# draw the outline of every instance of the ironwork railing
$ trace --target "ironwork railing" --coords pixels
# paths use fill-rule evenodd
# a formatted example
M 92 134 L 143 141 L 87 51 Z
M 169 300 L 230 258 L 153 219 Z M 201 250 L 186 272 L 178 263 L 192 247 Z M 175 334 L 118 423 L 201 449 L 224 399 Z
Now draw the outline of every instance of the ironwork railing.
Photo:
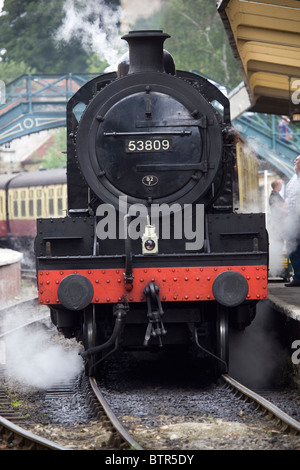
M 69 99 L 82 85 L 95 76 L 95 74 L 70 74 L 60 75 L 38 75 L 36 74 L 24 75 L 9 83 L 6 87 L 5 103 L 0 106 L 0 145 L 28 134 L 66 125 L 66 104 Z
M 245 138 L 249 144 L 256 152 L 259 155 L 281 171 L 285 175 L 290 178 L 294 173 L 294 160 L 300 153 L 300 128 L 298 124 L 291 123 L 289 127 L 291 132 L 292 140 L 282 140 L 283 137 L 279 130 L 279 122 L 282 117 L 274 115 L 246 112 L 232 122 L 237 129 Z

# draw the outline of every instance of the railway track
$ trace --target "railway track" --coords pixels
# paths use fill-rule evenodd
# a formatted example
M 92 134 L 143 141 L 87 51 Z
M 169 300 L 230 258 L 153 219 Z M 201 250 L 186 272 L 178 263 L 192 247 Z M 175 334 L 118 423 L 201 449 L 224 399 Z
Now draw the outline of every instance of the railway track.
M 96 378 L 92 377 L 87 378 L 82 375 L 73 381 L 62 382 L 62 381 L 48 389 L 43 404 L 43 408 L 50 422 L 53 424 L 65 425 L 66 433 L 68 433 L 68 423 L 80 420 L 88 427 L 90 422 L 94 422 L 98 425 L 99 431 L 99 435 L 104 435 L 104 441 L 103 449 L 114 450 L 142 450 L 141 447 L 125 429 L 111 409 L 107 401 L 104 397 L 97 383 Z M 64 408 L 64 417 L 60 416 L 60 411 Z M 72 414 L 72 408 L 77 408 L 77 412 Z M 84 400 L 80 399 L 79 396 L 84 396 Z
M 57 450 L 68 450 L 68 447 L 60 444 L 22 428 L 23 420 L 22 416 L 17 412 L 12 413 L 9 401 L 6 396 L 1 390 L 0 397 L 0 449 L 2 444 L 2 446 L 13 449 L 26 449 L 36 450 L 40 449 Z M 105 449 L 119 449 L 126 450 L 130 449 L 143 450 L 143 447 L 136 438 L 132 437 L 131 431 L 126 430 L 126 424 L 122 424 L 114 412 L 109 404 L 110 396 L 106 399 L 100 389 L 95 378 L 92 377 L 87 381 L 89 389 L 88 398 L 89 405 L 97 408 L 97 419 L 105 426 L 107 439 Z M 280 426 L 280 431 L 286 433 L 288 432 L 294 435 L 300 435 L 300 423 L 269 401 L 241 384 L 228 375 L 223 375 L 222 378 L 227 387 L 238 397 L 246 401 L 250 400 L 256 403 L 256 411 L 263 411 L 264 415 L 274 416 L 275 425 Z M 26 327 L 27 328 L 41 319 L 33 320 L 26 324 L 17 326 L 13 323 L 13 328 L 0 333 L 0 345 L 5 340 L 5 336 L 10 334 L 18 328 Z M 70 393 L 64 385 L 61 387 L 57 387 L 57 391 L 51 390 L 55 399 L 55 393 L 68 395 L 66 394 Z M 3 374 L 4 365 L 0 366 L 0 378 L 2 384 L 1 371 Z M 26 305 L 34 306 L 34 299 L 31 304 L 27 302 Z M 72 390 L 71 384 L 69 389 Z
M 2 448 L 17 450 L 67 450 L 67 449 L 53 442 L 31 433 L 23 428 L 0 416 L 0 448 L 4 449 Z
M 283 411 L 275 405 L 260 395 L 255 392 L 244 386 L 228 375 L 225 374 L 221 376 L 228 386 L 233 390 L 235 394 L 238 394 L 240 398 L 244 398 L 246 400 L 251 400 L 257 404 L 256 409 L 258 411 L 262 411 L 263 413 L 267 413 L 276 420 L 276 424 L 281 426 L 282 431 L 289 432 L 292 434 L 296 435 L 300 434 L 300 422 L 296 420 Z
M 2 385 L 0 391 L 0 448 L 10 449 L 35 450 L 65 450 L 64 447 L 46 439 L 38 436 L 30 432 L 18 425 L 24 423 L 25 419 L 12 405 L 11 393 L 8 393 Z M 9 325 L 4 319 L 17 310 L 33 309 L 36 304 L 36 299 L 34 298 L 23 302 L 19 302 L 0 311 L 0 317 L 2 321 L 0 339 L 0 348 L 1 352 L 0 363 L 0 376 L 1 384 L 3 384 L 5 379 L 5 339 L 15 331 L 33 324 L 40 320 L 28 321 L 22 325 L 17 325 L 14 321 Z M 4 323 L 6 326 L 2 327 Z
M 0 406 L 1 410 L 0 423 L 0 446 L 10 449 L 17 450 L 69 450 L 68 448 L 57 443 L 35 434 L 16 424 L 18 421 L 21 425 L 26 423 L 26 419 L 12 409 L 6 395 L 0 394 Z M 89 383 L 93 392 L 94 397 L 90 394 L 88 399 L 90 407 L 97 408 L 97 412 L 99 423 L 106 428 L 108 438 L 107 441 L 106 449 L 121 450 L 142 450 L 142 448 L 125 429 L 112 411 L 97 385 L 95 378 L 90 378 Z M 47 394 L 47 400 L 51 400 L 50 394 L 55 399 L 59 395 L 67 395 L 71 389 L 66 385 L 59 385 L 53 388 Z M 96 405 L 94 398 L 98 401 Z
M 31 432 L 21 426 L 26 426 L 26 419 L 12 404 L 11 392 L 8 392 L 3 385 L 0 388 L 0 448 L 30 450 L 38 450 L 42 449 L 55 450 L 68 450 L 68 448 Z M 95 410 L 100 423 L 105 425 L 108 437 L 107 444 L 107 449 L 132 449 L 141 450 L 140 446 L 129 434 L 124 428 L 113 413 L 98 387 L 97 383 L 95 378 L 90 378 L 88 390 L 85 391 L 89 408 Z M 31 321 L 18 325 L 14 322 L 8 323 L 5 321 L 6 326 L 0 330 L 0 383 L 5 384 L 5 339 L 17 331 L 33 328 L 45 317 L 37 312 L 37 319 L 33 319 L 35 314 L 30 314 Z M 71 399 L 74 394 L 74 389 L 71 382 L 61 380 L 60 384 L 49 389 L 46 394 L 46 400 L 51 401 L 51 399 L 56 400 L 58 396 L 70 397 Z M 31 299 L 24 302 L 20 302 L 7 308 L 0 312 L 2 318 L 7 317 L 10 315 L 14 316 L 16 309 L 23 312 L 25 308 L 32 310 L 37 306 L 36 299 Z
M 179 449 L 183 450 L 196 449 L 236 449 L 240 448 L 253 449 L 300 449 L 300 422 L 293 417 L 295 410 L 292 397 L 298 392 L 292 389 L 291 394 L 286 390 L 281 394 L 288 399 L 284 399 L 279 407 L 274 405 L 271 389 L 269 400 L 244 386 L 228 375 L 222 376 L 219 384 L 197 383 L 192 376 L 190 381 L 183 382 L 181 369 L 176 367 L 175 376 L 165 371 L 165 376 L 161 376 L 154 362 L 130 368 L 127 381 L 125 371 L 117 369 L 115 373 L 119 380 L 114 380 L 113 364 L 108 368 L 109 380 L 104 373 L 101 383 L 106 397 L 115 412 L 124 425 L 145 450 L 159 449 L 164 450 Z M 140 379 L 136 379 L 143 368 L 147 371 Z M 274 399 L 278 400 L 279 392 L 274 390 Z
M 111 409 L 107 401 L 104 397 L 98 386 L 95 377 L 89 378 L 89 384 L 95 396 L 89 398 L 92 402 L 96 396 L 98 407 L 98 418 L 102 425 L 104 422 L 108 437 L 107 442 L 106 449 L 121 450 L 143 450 L 143 448 L 124 427 Z M 280 432 L 289 432 L 294 435 L 300 434 L 300 423 L 292 418 L 270 402 L 259 395 L 240 384 L 229 376 L 221 376 L 228 386 L 239 398 L 256 402 L 257 406 L 254 410 L 261 411 L 267 415 L 272 414 L 276 421 L 276 426 L 280 425 Z M 0 421 L 0 438 L 6 442 L 11 444 L 13 448 L 36 450 L 42 449 L 55 450 L 68 450 L 68 448 L 31 433 L 1 416 Z M 60 389 L 57 393 L 62 393 Z
M 115 448 L 126 449 L 143 450 L 139 443 L 137 443 L 133 437 L 128 433 L 119 420 L 113 412 L 107 401 L 104 397 L 94 377 L 89 377 L 90 385 L 94 392 L 105 414 L 106 415 L 113 430 L 110 440 L 108 444 Z
M 139 450 L 143 450 L 143 448 L 131 435 L 124 427 L 111 409 L 107 401 L 104 397 L 98 386 L 95 377 L 90 377 L 89 382 L 90 386 L 101 408 L 99 412 L 101 423 L 105 421 L 105 425 L 109 436 L 106 449 Z M 256 411 L 260 411 L 266 414 L 274 416 L 277 426 L 280 425 L 281 432 L 289 432 L 294 435 L 300 434 L 300 423 L 281 410 L 270 402 L 241 384 L 228 375 L 223 375 L 222 378 L 235 395 L 244 400 L 251 400 L 257 404 Z M 68 450 L 68 448 L 27 431 L 11 421 L 1 416 L 0 419 L 0 439 L 4 442 L 10 444 L 12 448 L 16 448 L 24 450 L 38 450 L 42 449 L 53 450 Z M 93 397 L 89 398 L 92 402 Z

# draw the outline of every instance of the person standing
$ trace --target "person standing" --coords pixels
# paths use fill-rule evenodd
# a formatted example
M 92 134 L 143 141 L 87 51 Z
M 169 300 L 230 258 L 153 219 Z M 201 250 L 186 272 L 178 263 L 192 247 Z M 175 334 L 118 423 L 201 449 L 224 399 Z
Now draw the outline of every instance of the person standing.
M 285 243 L 286 209 L 286 203 L 280 193 L 282 186 L 282 181 L 278 179 L 271 182 L 272 191 L 269 197 L 270 215 L 270 219 L 268 219 L 269 245 L 269 275 L 277 277 L 282 271 L 282 259 Z
M 294 162 L 295 173 L 287 185 L 286 190 L 286 200 L 288 215 L 287 249 L 290 255 L 290 260 L 294 271 L 294 275 L 292 281 L 284 285 L 288 287 L 300 287 L 300 155 L 298 155 Z
M 281 116 L 282 119 L 280 120 L 278 124 L 279 132 L 279 139 L 284 142 L 288 142 L 292 140 L 293 140 L 293 136 L 291 130 L 289 126 L 290 122 L 290 119 L 286 116 Z
M 282 212 L 280 211 L 284 210 L 285 202 L 280 193 L 282 186 L 282 184 L 280 180 L 274 180 L 271 184 L 272 191 L 271 192 L 269 199 L 269 203 L 271 211 L 271 213 L 277 211 Z

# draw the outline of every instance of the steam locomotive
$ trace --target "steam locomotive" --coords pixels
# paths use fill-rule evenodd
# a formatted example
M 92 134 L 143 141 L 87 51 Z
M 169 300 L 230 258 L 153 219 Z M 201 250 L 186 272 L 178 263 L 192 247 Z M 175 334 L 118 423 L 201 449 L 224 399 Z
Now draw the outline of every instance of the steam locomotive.
M 173 58 L 164 48 L 164 42 L 169 36 L 161 31 L 131 31 L 122 37 L 129 44 L 129 53 L 119 61 L 117 72 L 105 73 L 85 84 L 69 101 L 67 107 L 67 166 L 68 212 L 66 217 L 38 219 L 35 247 L 39 296 L 39 302 L 49 306 L 53 323 L 68 337 L 75 337 L 82 342 L 87 374 L 94 374 L 105 359 L 117 350 L 149 351 L 197 349 L 199 356 L 211 358 L 211 366 L 218 375 L 228 368 L 228 326 L 241 329 L 249 325 L 255 316 L 257 301 L 267 298 L 268 240 L 263 213 L 240 213 L 235 210 L 238 194 L 234 130 L 231 125 L 229 101 L 209 80 L 191 72 L 176 70 Z

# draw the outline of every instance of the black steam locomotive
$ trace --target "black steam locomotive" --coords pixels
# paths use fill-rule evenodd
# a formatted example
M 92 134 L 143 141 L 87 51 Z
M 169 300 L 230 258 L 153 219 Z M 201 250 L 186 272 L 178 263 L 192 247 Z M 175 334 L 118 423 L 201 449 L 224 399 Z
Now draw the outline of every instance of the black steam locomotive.
M 52 320 L 66 336 L 74 336 L 83 343 L 87 372 L 92 375 L 102 361 L 120 347 L 124 350 L 198 349 L 200 355 L 211 357 L 219 373 L 228 369 L 228 327 L 244 328 L 254 319 L 257 300 L 267 298 L 267 269 L 268 243 L 264 215 L 259 213 L 243 214 L 235 211 L 238 187 L 235 151 L 235 136 L 230 121 L 229 101 L 211 82 L 194 73 L 176 70 L 172 57 L 162 46 L 169 36 L 161 31 L 134 31 L 122 37 L 129 43 L 129 55 L 120 60 L 117 72 L 103 74 L 83 86 L 70 100 L 67 107 L 67 128 L 68 136 L 67 159 L 68 213 L 64 218 L 37 219 L 36 255 L 38 276 L 39 302 L 50 307 Z

